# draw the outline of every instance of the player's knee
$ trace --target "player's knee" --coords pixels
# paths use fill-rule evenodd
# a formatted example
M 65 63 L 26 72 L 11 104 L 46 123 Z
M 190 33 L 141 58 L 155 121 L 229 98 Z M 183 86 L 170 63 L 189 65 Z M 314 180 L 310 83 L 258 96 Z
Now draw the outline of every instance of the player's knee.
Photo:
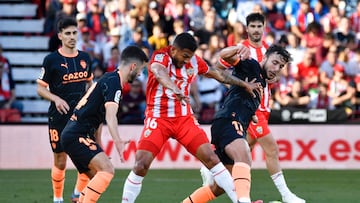
M 133 170 L 135 173 L 136 174 L 141 176 L 145 176 L 150 167 L 150 164 L 147 163 L 143 160 L 139 160 L 141 161 L 136 161 L 135 165 L 134 166 Z

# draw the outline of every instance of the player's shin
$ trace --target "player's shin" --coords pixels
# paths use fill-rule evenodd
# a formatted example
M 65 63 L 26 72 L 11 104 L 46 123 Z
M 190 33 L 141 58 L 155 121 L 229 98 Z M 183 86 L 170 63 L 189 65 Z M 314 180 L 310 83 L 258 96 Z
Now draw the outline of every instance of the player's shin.
M 142 182 L 144 177 L 136 175 L 133 171 L 131 171 L 128 176 L 126 180 L 124 185 L 122 199 L 122 203 L 134 203 L 137 197 L 140 193 L 142 185 Z
M 234 179 L 234 184 L 236 189 L 236 193 L 238 198 L 240 202 L 251 202 L 250 197 L 251 178 L 250 167 L 249 165 L 243 162 L 236 162 L 233 167 L 232 171 L 232 175 Z
M 212 168 L 210 170 L 213 176 L 215 181 L 220 187 L 224 189 L 224 190 L 232 201 L 232 202 L 236 203 L 237 201 L 237 195 L 236 195 L 234 183 L 230 173 L 229 172 L 221 162 L 220 162 Z

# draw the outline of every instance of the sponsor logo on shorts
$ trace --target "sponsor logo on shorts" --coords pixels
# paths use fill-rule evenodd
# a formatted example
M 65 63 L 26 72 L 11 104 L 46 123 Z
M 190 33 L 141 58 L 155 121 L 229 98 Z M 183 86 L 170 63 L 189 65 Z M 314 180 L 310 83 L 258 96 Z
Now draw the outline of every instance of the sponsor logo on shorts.
M 146 137 L 150 136 L 150 135 L 152 131 L 150 129 L 146 129 L 144 133 L 144 137 Z
M 257 133 L 262 134 L 263 134 L 263 128 L 261 126 L 257 126 L 256 129 Z

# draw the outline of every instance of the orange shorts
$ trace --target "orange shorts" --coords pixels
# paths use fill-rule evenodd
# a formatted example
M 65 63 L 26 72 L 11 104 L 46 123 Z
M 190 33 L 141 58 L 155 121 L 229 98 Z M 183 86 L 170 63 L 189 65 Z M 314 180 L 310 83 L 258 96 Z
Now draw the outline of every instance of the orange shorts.
M 184 116 L 186 117 L 166 118 L 157 118 L 149 117 L 145 118 L 145 124 L 142 133 L 141 137 L 138 143 L 138 150 L 144 150 L 152 152 L 154 157 L 158 154 L 165 143 L 169 138 L 175 139 L 187 149 L 192 155 L 196 156 L 196 152 L 200 145 L 205 143 L 209 143 L 209 139 L 208 139 L 204 130 L 200 128 L 198 123 L 196 119 L 192 116 Z
M 270 115 L 270 112 L 256 111 L 256 113 L 255 113 L 258 118 L 258 123 L 255 123 L 251 121 L 248 128 L 248 133 L 251 138 L 257 139 L 265 136 L 269 134 L 270 132 L 270 131 L 268 124 L 268 120 Z

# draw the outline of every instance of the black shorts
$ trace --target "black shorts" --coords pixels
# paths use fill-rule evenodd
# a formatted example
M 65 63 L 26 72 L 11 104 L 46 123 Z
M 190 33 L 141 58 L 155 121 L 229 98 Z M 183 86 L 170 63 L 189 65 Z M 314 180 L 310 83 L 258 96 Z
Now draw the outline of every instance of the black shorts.
M 61 145 L 61 135 L 63 130 L 65 126 L 67 121 L 52 121 L 50 118 L 49 120 L 49 129 L 48 133 L 49 137 L 49 141 L 53 152 L 56 153 L 64 152 L 64 151 Z
M 99 153 L 103 151 L 99 144 L 95 142 L 94 134 L 95 130 L 89 130 L 89 128 L 85 128 L 73 121 L 69 121 L 62 133 L 61 138 L 61 144 L 64 150 L 69 156 L 79 172 L 82 173 L 89 171 L 88 165 L 93 158 Z
M 237 139 L 245 139 L 246 135 L 246 131 L 244 129 L 244 133 L 243 135 L 239 135 L 233 122 L 237 122 L 238 121 L 234 121 L 230 118 L 221 118 L 214 120 L 214 121 L 211 127 L 211 142 L 215 147 L 215 153 L 216 153 L 223 164 L 234 164 L 234 161 L 230 158 L 229 158 L 225 152 L 225 147 L 232 142 Z

